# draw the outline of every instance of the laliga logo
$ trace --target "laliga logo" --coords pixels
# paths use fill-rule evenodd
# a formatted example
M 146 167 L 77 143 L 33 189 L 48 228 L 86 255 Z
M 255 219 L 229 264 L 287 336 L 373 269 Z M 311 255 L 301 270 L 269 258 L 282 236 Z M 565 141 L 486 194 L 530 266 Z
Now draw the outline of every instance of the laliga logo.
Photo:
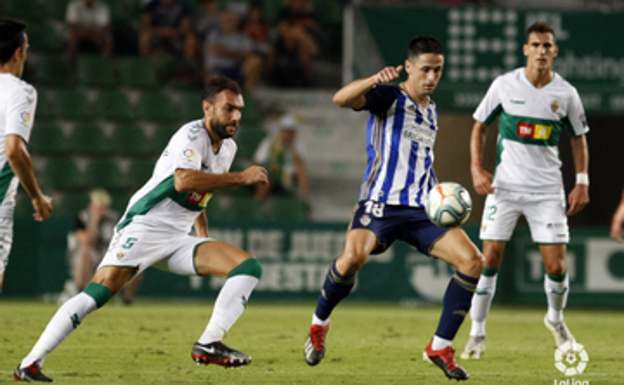
M 582 345 L 575 342 L 566 342 L 555 350 L 555 367 L 565 375 L 567 376 L 571 376 L 583 373 L 589 360 L 588 354 Z

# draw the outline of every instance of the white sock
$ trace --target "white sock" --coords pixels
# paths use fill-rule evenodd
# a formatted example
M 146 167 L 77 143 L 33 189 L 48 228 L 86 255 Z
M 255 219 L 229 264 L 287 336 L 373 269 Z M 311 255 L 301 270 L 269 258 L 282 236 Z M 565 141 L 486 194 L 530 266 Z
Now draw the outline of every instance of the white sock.
M 566 306 L 569 289 L 569 279 L 567 274 L 562 282 L 553 281 L 546 273 L 544 281 L 544 288 L 547 298 L 548 308 L 547 319 L 553 323 L 558 323 L 563 322 L 563 311 Z
M 312 320 L 312 324 L 314 325 L 325 326 L 330 322 L 329 319 L 329 318 L 325 320 L 322 320 L 315 315 L 317 314 L 313 314 Z
M 452 346 L 452 341 L 450 340 L 439 337 L 436 335 L 434 335 L 432 343 L 432 349 L 435 350 L 441 350 L 449 346 Z
M 63 304 L 57 311 L 38 340 L 29 354 L 21 362 L 20 367 L 24 368 L 36 362 L 42 365 L 47 355 L 53 351 L 68 335 L 72 333 L 87 315 L 96 309 L 96 301 L 90 296 L 82 292 Z
M 222 340 L 223 337 L 243 313 L 247 304 L 248 299 L 259 280 L 256 277 L 248 275 L 237 275 L 227 279 L 218 295 L 211 318 L 204 332 L 198 340 L 199 343 L 204 344 Z
M 493 276 L 481 276 L 478 282 L 475 294 L 472 299 L 472 303 L 470 313 L 472 321 L 470 335 L 473 336 L 485 336 L 486 334 L 485 327 L 487 318 L 496 289 L 497 279 L 497 274 Z

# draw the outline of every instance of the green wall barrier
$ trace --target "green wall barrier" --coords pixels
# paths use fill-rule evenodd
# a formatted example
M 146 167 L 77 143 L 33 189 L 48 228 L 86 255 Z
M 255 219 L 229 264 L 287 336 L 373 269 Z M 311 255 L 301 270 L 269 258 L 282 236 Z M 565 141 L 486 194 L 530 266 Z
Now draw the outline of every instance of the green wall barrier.
M 214 223 L 211 227 L 211 235 L 215 238 L 246 250 L 259 258 L 264 266 L 264 274 L 253 296 L 255 300 L 278 301 L 297 301 L 316 300 L 328 267 L 343 251 L 347 225 L 330 223 L 280 224 L 247 223 L 243 224 Z M 384 254 L 371 257 L 359 274 L 355 289 L 348 300 L 424 303 L 439 303 L 453 271 L 451 267 L 442 261 L 425 256 L 403 242 L 398 242 Z M 65 251 L 66 235 L 73 225 L 73 217 L 55 217 L 40 225 L 29 218 L 16 218 L 16 234 L 5 285 L 4 298 L 48 296 L 62 291 L 64 282 L 69 277 Z M 570 306 L 624 307 L 624 246 L 608 238 L 608 228 L 599 229 L 572 229 L 572 240 L 569 246 L 568 259 L 572 295 L 569 300 Z M 511 304 L 544 304 L 543 281 L 544 270 L 539 248 L 533 244 L 526 227 L 519 227 L 507 247 L 498 287 L 496 302 Z M 149 269 L 139 296 L 162 298 L 200 298 L 213 299 L 224 279 L 208 277 L 187 277 L 177 276 L 154 269 Z M 468 234 L 478 244 L 478 226 L 465 227 Z

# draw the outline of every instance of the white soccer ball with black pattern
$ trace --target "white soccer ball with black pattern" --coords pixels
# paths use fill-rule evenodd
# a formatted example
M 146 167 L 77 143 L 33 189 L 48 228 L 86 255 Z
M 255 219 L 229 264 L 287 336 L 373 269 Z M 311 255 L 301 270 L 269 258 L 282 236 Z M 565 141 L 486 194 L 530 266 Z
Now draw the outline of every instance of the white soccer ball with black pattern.
M 443 182 L 434 187 L 428 194 L 425 209 L 430 220 L 439 227 L 450 228 L 462 225 L 469 219 L 472 208 L 472 201 L 469 193 L 464 187 L 457 183 L 453 182 Z

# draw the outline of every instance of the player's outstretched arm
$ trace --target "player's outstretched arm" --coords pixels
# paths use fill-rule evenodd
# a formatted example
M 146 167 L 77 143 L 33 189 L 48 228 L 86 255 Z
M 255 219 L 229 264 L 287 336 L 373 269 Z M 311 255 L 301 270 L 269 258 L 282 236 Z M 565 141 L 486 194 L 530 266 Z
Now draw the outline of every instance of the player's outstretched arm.
M 403 69 L 403 65 L 400 65 L 396 67 L 392 66 L 386 67 L 374 75 L 353 81 L 342 88 L 335 94 L 333 99 L 334 103 L 343 108 L 362 108 L 365 104 L 366 100 L 364 94 L 377 84 L 388 83 L 395 81 L 399 78 L 400 73 Z
M 211 191 L 224 188 L 245 186 L 259 184 L 268 184 L 268 174 L 265 168 L 260 166 L 254 165 L 241 172 L 218 174 L 210 174 L 199 170 L 183 169 L 176 170 L 174 177 L 174 186 L 177 191 L 182 192 L 198 192 Z
M 622 241 L 622 227 L 624 224 L 624 189 L 622 192 L 622 197 L 620 203 L 617 208 L 613 215 L 611 226 L 611 230 L 610 234 L 611 238 L 612 238 L 621 243 Z
M 34 218 L 38 221 L 44 221 L 48 219 L 53 208 L 52 203 L 52 198 L 43 194 L 40 189 L 34 174 L 33 164 L 25 143 L 23 139 L 17 135 L 7 135 L 5 139 L 5 152 L 12 170 L 19 179 L 22 185 L 31 198 L 32 205 L 35 210 Z
M 492 182 L 493 178 L 491 173 L 483 169 L 482 164 L 483 145 L 485 138 L 485 134 L 487 126 L 483 122 L 476 121 L 473 127 L 470 140 L 471 167 L 471 173 L 475 190 L 480 194 L 489 194 L 493 192 Z
M 568 196 L 569 208 L 567 214 L 569 215 L 573 215 L 579 212 L 589 203 L 588 158 L 588 149 L 585 135 L 571 138 L 571 145 L 577 178 L 576 185 Z

